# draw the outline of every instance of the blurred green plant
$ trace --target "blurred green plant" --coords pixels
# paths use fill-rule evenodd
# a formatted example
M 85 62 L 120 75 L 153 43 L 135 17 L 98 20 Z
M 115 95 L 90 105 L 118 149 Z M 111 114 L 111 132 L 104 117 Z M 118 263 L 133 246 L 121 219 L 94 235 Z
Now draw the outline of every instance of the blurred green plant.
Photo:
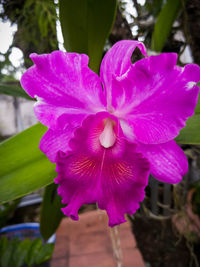
M 22 241 L 21 241 L 17 238 L 15 238 L 9 241 L 7 237 L 3 236 L 0 240 L 0 267 L 10 267 L 10 266 L 14 267 L 29 266 L 27 267 L 35 266 L 39 266 L 40 264 L 45 262 L 51 258 L 53 252 L 54 246 L 54 244 L 50 243 L 43 244 L 41 239 L 39 238 L 34 239 L 36 240 L 31 241 L 30 239 L 26 239 Z
M 161 10 L 158 16 L 157 20 L 155 24 L 151 42 L 151 46 L 152 50 L 159 52 L 161 52 L 170 33 L 171 29 L 172 26 L 174 22 L 181 10 L 181 1 L 183 0 L 167 0 L 166 3 Z
M 0 228 L 4 227 L 9 219 L 10 217 L 16 209 L 21 200 L 21 198 L 2 204 L 1 206 L 0 204 Z
M 53 183 L 54 184 L 49 185 L 45 188 L 42 205 L 40 215 L 40 231 L 44 239 L 46 240 L 51 237 L 58 227 L 62 218 L 64 217 L 63 213 L 61 211 L 62 204 L 61 203 L 61 198 L 57 193 L 57 185 Z M 48 220 L 48 224 L 46 223 Z
M 4 21 L 8 20 L 13 24 L 17 24 L 17 30 L 13 37 L 13 41 L 6 53 L 0 53 L 1 58 L 0 63 L 0 94 L 4 94 L 26 98 L 30 100 L 31 98 L 24 92 L 19 83 L 15 78 L 16 71 L 22 72 L 26 69 L 23 67 L 29 67 L 33 64 L 29 57 L 32 52 L 41 53 L 50 52 L 58 49 L 57 35 L 56 30 L 56 22 L 58 19 L 56 9 L 59 6 L 52 0 L 43 0 L 39 1 L 31 0 L 25 0 L 21 1 L 15 0 L 11 1 L 5 0 L 2 3 L 2 7 L 0 11 L 0 18 Z M 15 67 L 10 60 L 10 56 L 14 47 L 19 48 L 23 53 L 24 62 L 21 62 L 20 67 Z
M 3 21 L 9 19 L 13 24 L 17 24 L 18 28 L 14 36 L 13 42 L 10 48 L 17 47 L 21 49 L 24 55 L 25 64 L 26 68 L 33 64 L 29 58 L 29 54 L 33 52 L 41 53 L 48 52 L 58 49 L 57 37 L 56 30 L 56 23 L 57 19 L 56 8 L 57 6 L 53 0 L 42 0 L 38 1 L 32 0 L 27 0 L 21 1 L 15 0 L 11 1 L 5 0 L 2 3 L 2 8 L 0 13 L 0 17 Z

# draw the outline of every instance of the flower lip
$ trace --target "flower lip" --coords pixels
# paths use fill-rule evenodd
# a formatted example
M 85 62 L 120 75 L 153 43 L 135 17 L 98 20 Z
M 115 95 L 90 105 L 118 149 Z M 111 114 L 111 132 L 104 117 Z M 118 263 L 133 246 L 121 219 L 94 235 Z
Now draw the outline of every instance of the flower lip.
M 61 209 L 66 216 L 70 216 L 74 220 L 78 220 L 78 210 L 83 204 L 98 203 L 99 208 L 107 211 L 109 218 L 109 227 L 125 222 L 124 213 L 133 214 L 139 208 L 139 204 L 144 198 L 145 193 L 144 189 L 148 182 L 149 170 L 149 163 L 142 155 L 136 151 L 137 145 L 129 142 L 125 139 L 121 138 L 120 127 L 118 119 L 106 113 L 99 113 L 87 117 L 80 128 L 76 130 L 74 137 L 71 141 L 71 150 L 68 154 L 61 152 L 57 152 L 56 169 L 58 176 L 54 181 L 59 185 L 58 192 L 62 199 L 62 203 L 67 206 Z M 116 141 L 112 148 L 107 149 L 100 145 L 99 137 L 106 126 L 113 127 L 116 137 Z
M 116 135 L 114 131 L 114 127 L 116 123 L 111 119 L 109 118 L 108 117 L 105 121 L 105 126 L 103 132 L 100 134 L 99 139 L 101 145 L 105 148 L 109 148 L 113 146 L 115 144 L 116 140 Z

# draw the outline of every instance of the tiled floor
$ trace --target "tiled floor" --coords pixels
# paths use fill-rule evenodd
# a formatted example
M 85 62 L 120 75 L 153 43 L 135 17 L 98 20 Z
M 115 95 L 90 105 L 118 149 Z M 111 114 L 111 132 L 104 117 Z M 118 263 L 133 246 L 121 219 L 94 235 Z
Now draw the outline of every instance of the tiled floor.
M 57 232 L 57 236 L 54 254 L 51 263 L 51 267 L 116 267 L 117 265 L 114 259 L 112 245 L 106 213 L 98 210 L 92 211 L 82 214 L 78 222 L 72 221 L 71 219 L 67 218 L 63 220 Z M 130 226 L 128 221 L 120 226 L 119 231 L 122 250 L 123 261 L 122 267 L 145 267 L 140 251 L 137 248 L 135 239 L 131 232 Z

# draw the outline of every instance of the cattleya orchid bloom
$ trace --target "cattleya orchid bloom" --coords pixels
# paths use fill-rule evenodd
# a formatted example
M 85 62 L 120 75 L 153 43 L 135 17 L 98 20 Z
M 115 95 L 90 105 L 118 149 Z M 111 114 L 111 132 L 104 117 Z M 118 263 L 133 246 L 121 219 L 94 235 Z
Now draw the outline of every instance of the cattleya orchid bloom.
M 83 54 L 69 53 L 58 51 L 44 55 L 30 54 L 35 65 L 28 69 L 22 77 L 21 82 L 22 86 L 29 95 L 38 100 L 34 108 L 37 119 L 49 128 L 42 138 L 40 144 L 40 148 L 52 162 L 56 163 L 58 176 L 54 182 L 60 185 L 57 192 L 61 195 L 63 204 L 68 205 L 61 210 L 66 215 L 77 221 L 79 207 L 85 203 L 93 203 L 97 202 L 100 209 L 105 209 L 109 217 L 109 225 L 114 226 L 125 221 L 124 213 L 133 214 L 139 208 L 139 204 L 144 198 L 145 194 L 144 190 L 148 182 L 149 172 L 160 181 L 170 183 L 179 183 L 189 167 L 183 151 L 173 140 L 184 126 L 188 117 L 193 115 L 195 106 L 198 100 L 199 88 L 196 84 L 200 79 L 200 68 L 194 64 L 187 65 L 183 68 L 176 65 L 177 53 L 163 53 L 159 55 L 147 57 L 145 46 L 140 42 L 123 40 L 117 43 L 105 54 L 100 69 L 100 77 L 88 67 L 88 56 Z M 137 46 L 145 57 L 132 65 L 131 61 L 131 55 Z

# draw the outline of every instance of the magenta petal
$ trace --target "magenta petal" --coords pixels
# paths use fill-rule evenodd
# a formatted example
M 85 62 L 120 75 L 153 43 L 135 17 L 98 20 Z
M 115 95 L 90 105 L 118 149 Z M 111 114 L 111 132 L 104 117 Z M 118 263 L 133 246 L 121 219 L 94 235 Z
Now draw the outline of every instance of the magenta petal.
M 97 181 L 95 178 L 96 176 L 94 166 L 94 162 L 83 153 L 71 155 L 67 155 L 60 151 L 57 156 L 57 161 L 56 159 L 57 166 L 56 171 L 58 172 L 58 176 L 55 180 L 56 183 L 60 184 L 58 191 L 59 194 L 62 198 L 62 204 L 68 204 L 67 207 L 63 208 L 63 211 L 66 216 L 70 216 L 73 219 L 78 219 L 78 211 L 80 207 L 84 204 L 95 203 L 97 198 L 97 193 L 96 189 L 97 185 Z
M 48 126 L 49 130 L 45 133 L 40 142 L 40 148 L 52 162 L 55 162 L 57 151 L 61 150 L 65 152 L 69 150 L 69 144 L 68 146 L 69 140 L 74 136 L 74 130 L 80 126 L 87 115 L 86 113 L 79 113 L 79 110 L 68 109 L 68 113 L 59 113 L 60 108 L 54 110 L 53 106 L 43 104 L 39 105 L 37 110 L 36 108 L 36 114 L 40 117 L 40 121 Z
M 58 107 L 44 102 L 40 100 L 34 105 L 34 109 L 36 116 L 41 123 L 54 130 L 59 129 L 65 129 L 69 128 L 70 132 L 74 127 L 79 126 L 80 126 L 85 117 L 89 115 L 88 114 L 86 110 L 77 109 L 71 108 Z
M 97 202 L 100 208 L 107 211 L 109 218 L 109 225 L 112 226 L 119 224 L 125 221 L 124 214 L 126 213 L 133 214 L 139 207 L 139 202 L 143 200 L 145 194 L 144 189 L 148 182 L 149 166 L 147 160 L 143 158 L 141 154 L 136 152 L 136 145 L 129 143 L 122 139 L 118 138 L 114 146 L 107 149 L 101 146 L 99 140 L 99 135 L 102 131 L 104 126 L 104 120 L 111 116 L 105 113 L 100 113 L 95 116 L 90 116 L 84 121 L 83 126 L 75 132 L 75 137 L 70 143 L 72 151 L 67 154 L 59 152 L 56 159 L 58 176 L 54 181 L 60 185 L 58 191 L 63 200 L 62 202 L 67 205 L 63 210 L 64 214 L 74 219 L 78 219 L 78 210 L 83 203 L 92 203 Z
M 147 185 L 148 181 L 149 169 L 149 164 L 145 158 L 143 158 L 142 154 L 136 152 L 136 145 L 126 141 L 122 141 L 124 142 L 122 151 L 120 151 L 120 157 L 113 155 L 113 151 L 109 150 L 105 152 L 105 159 L 101 177 L 100 192 L 98 196 L 98 206 L 102 209 L 106 209 L 109 217 L 109 226 L 114 226 L 125 221 L 124 214 L 126 213 L 130 214 L 134 214 L 139 207 L 139 202 L 143 201 L 145 194 L 144 190 Z
M 182 76 L 186 78 L 184 79 L 192 81 L 196 83 L 198 83 L 200 80 L 200 67 L 198 65 L 194 64 L 189 64 L 185 66 L 184 69 Z
M 95 113 L 104 109 L 105 109 L 105 98 L 98 75 L 89 69 L 88 64 L 88 56 L 81 54 L 71 53 L 67 53 L 59 51 L 55 51 L 50 54 L 36 55 L 38 54 L 31 54 L 31 58 L 35 64 L 35 65 L 28 69 L 23 75 L 21 81 L 22 86 L 31 97 L 39 97 L 39 103 L 36 105 L 35 110 L 37 116 L 44 124 L 51 127 L 51 124 L 56 125 L 54 120 L 62 114 L 67 114 L 69 109 L 79 110 L 78 113 Z M 53 109 L 56 111 L 52 114 Z
M 200 80 L 200 68 L 196 65 L 189 65 L 184 68 L 176 67 L 176 54 L 165 53 L 163 54 L 143 59 L 135 63 L 128 71 L 125 78 L 121 79 L 118 79 L 118 87 L 123 87 L 129 97 L 120 98 L 120 105 L 118 105 L 118 110 L 114 114 L 120 118 L 125 126 L 129 127 L 129 132 L 133 132 L 132 136 L 140 142 L 147 144 L 155 144 L 168 142 L 176 137 L 181 129 L 183 128 L 188 117 L 192 116 L 198 100 L 199 87 L 194 84 Z
M 162 182 L 170 183 L 175 184 L 181 181 L 183 176 L 187 173 L 188 169 L 188 161 L 182 149 L 177 145 L 175 141 L 171 141 L 166 143 L 157 145 L 147 145 L 141 144 L 138 146 L 138 150 L 149 160 L 151 167 L 150 171 L 153 176 L 158 180 Z
M 123 76 L 128 70 L 132 64 L 131 63 L 131 56 L 136 47 L 138 47 L 143 55 L 147 56 L 146 49 L 144 45 L 140 42 L 139 41 L 127 40 L 123 40 L 114 44 L 111 49 L 108 50 L 102 61 L 100 69 L 100 76 L 104 86 L 104 88 L 107 94 L 107 100 L 108 108 L 110 108 L 111 104 L 115 109 L 116 107 L 115 102 L 115 98 L 121 97 L 122 91 L 118 88 L 113 88 L 117 86 L 113 86 L 113 82 L 114 82 L 113 78 Z
M 39 147 L 43 153 L 45 153 L 47 157 L 48 157 L 50 161 L 55 162 L 57 153 L 60 149 L 61 150 L 65 152 L 69 150 L 69 141 L 72 137 L 74 128 L 66 130 L 53 130 L 49 129 L 44 135 L 40 141 Z

